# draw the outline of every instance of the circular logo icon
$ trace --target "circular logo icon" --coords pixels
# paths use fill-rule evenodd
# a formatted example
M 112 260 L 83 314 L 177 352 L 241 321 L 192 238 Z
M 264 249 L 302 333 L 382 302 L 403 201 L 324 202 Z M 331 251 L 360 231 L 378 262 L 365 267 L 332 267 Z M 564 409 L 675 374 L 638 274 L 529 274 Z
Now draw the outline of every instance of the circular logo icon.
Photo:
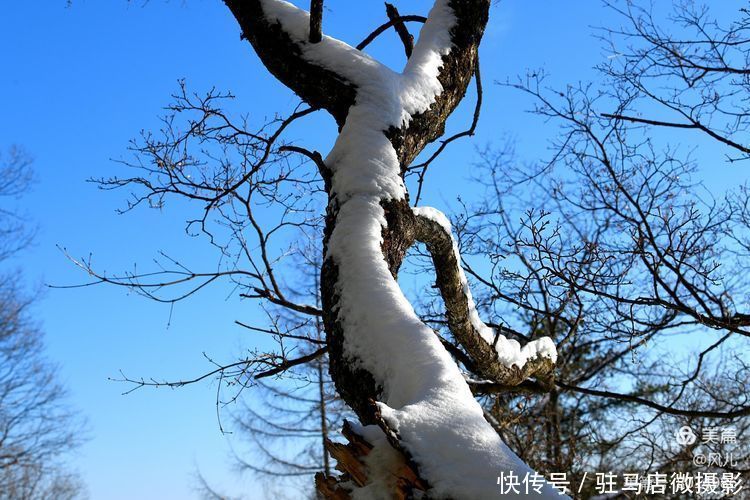
M 697 437 L 691 427 L 687 426 L 683 426 L 677 430 L 675 438 L 678 444 L 683 446 L 687 446 L 691 445 L 697 441 Z

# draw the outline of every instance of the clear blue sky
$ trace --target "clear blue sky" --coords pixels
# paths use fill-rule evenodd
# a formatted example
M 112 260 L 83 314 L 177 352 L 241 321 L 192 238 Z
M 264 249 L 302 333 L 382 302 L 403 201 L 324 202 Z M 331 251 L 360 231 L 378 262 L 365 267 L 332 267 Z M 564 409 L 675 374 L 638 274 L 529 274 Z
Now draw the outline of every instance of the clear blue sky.
M 9 2 L 0 19 L 0 93 L 3 97 L 0 148 L 19 143 L 35 157 L 38 181 L 22 206 L 39 231 L 34 247 L 17 260 L 31 286 L 78 283 L 85 279 L 55 247 L 62 244 L 75 256 L 93 255 L 95 265 L 114 273 L 138 263 L 147 267 L 160 249 L 191 262 L 213 262 L 213 254 L 203 245 L 184 237 L 182 212 L 139 210 L 124 216 L 115 215 L 127 193 L 99 191 L 85 179 L 123 172 L 111 159 L 126 155 L 127 140 L 152 127 L 180 77 L 194 90 L 230 89 L 238 96 L 236 107 L 260 119 L 277 111 L 288 112 L 297 100 L 266 74 L 222 2 L 200 0 L 143 2 L 76 0 L 67 9 L 65 0 L 43 2 Z M 228 361 L 254 340 L 232 323 L 236 319 L 251 321 L 257 317 L 252 304 L 227 296 L 230 289 L 218 287 L 176 307 L 168 329 L 169 308 L 108 287 L 43 291 L 35 311 L 46 332 L 49 356 L 58 364 L 71 393 L 71 403 L 89 419 L 92 439 L 72 461 L 85 477 L 93 499 L 191 499 L 192 474 L 198 466 L 211 482 L 227 492 L 243 493 L 246 498 L 262 498 L 262 491 L 250 476 L 242 481 L 230 471 L 229 438 L 221 435 L 216 422 L 213 387 L 208 384 L 173 390 L 142 390 L 128 396 L 120 395 L 123 387 L 106 379 L 123 369 L 128 375 L 175 379 L 197 374 L 206 368 L 201 352 Z M 482 50 L 486 102 L 477 137 L 453 148 L 432 172 L 426 203 L 444 207 L 459 194 L 470 197 L 466 182 L 475 147 L 511 134 L 518 138 L 520 155 L 531 160 L 545 154 L 545 134 L 538 118 L 524 113 L 530 104 L 491 83 L 542 66 L 560 83 L 590 79 L 591 67 L 605 58 L 588 27 L 608 22 L 611 16 L 598 1 L 567 2 L 504 0 L 494 7 Z M 381 1 L 329 0 L 325 23 L 327 33 L 355 44 L 385 17 Z M 330 120 L 320 116 L 295 131 L 301 145 L 326 151 L 335 132 Z M 398 62 L 402 51 L 390 42 L 378 42 L 372 53 Z M 426 13 L 430 1 L 397 1 L 402 13 Z M 469 119 L 473 103 L 468 102 L 449 124 L 456 130 Z

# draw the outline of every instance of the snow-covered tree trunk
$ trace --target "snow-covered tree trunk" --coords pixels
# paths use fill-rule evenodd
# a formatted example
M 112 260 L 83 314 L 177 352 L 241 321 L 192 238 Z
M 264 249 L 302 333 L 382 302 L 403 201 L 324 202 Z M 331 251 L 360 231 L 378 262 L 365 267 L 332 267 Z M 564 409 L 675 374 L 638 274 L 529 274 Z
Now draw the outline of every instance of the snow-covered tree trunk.
M 329 110 L 340 126 L 340 134 L 323 170 L 329 195 L 321 289 L 332 376 L 342 397 L 356 411 L 362 426 L 354 430 L 374 447 L 367 458 L 368 478 L 353 494 L 389 498 L 395 480 L 388 468 L 405 459 L 431 497 L 488 498 L 500 493 L 496 481 L 501 472 L 523 475 L 531 472 L 506 446 L 485 419 L 460 370 L 431 328 L 421 321 L 399 287 L 396 276 L 408 248 L 417 241 L 424 242 L 431 252 L 451 331 L 471 357 L 477 372 L 496 383 L 514 385 L 531 376 L 548 381 L 557 355 L 550 339 L 540 339 L 521 348 L 518 343 L 498 336 L 478 319 L 447 219 L 436 210 L 411 208 L 403 177 L 404 170 L 426 145 L 442 135 L 446 119 L 460 102 L 474 73 L 478 48 L 488 17 L 490 0 L 436 0 L 403 72 L 396 73 L 357 49 L 323 35 L 322 40 L 311 43 L 309 13 L 281 0 L 224 0 L 242 26 L 243 33 L 271 73 L 311 105 Z M 543 483 L 538 494 L 558 498 L 557 492 Z

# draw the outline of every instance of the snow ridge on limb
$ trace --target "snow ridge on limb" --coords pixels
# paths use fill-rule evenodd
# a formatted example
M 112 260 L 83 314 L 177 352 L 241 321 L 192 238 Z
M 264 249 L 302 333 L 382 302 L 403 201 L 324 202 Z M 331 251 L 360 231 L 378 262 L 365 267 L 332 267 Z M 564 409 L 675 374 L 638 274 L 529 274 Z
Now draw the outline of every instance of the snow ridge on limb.
M 409 205 L 402 171 L 426 144 L 443 134 L 444 122 L 462 98 L 474 71 L 477 47 L 487 20 L 490 0 L 436 0 L 403 73 L 397 73 L 342 42 L 323 36 L 319 43 L 308 43 L 309 14 L 283 0 L 225 0 L 268 69 L 310 104 L 330 110 L 342 129 L 325 163 L 332 174 L 326 231 L 326 254 L 321 276 L 321 287 L 332 374 L 342 395 L 366 425 L 362 430 L 373 446 L 372 457 L 393 455 L 384 447 L 393 446 L 415 465 L 430 498 L 494 498 L 500 493 L 496 481 L 501 472 L 523 476 L 533 472 L 508 448 L 485 419 L 462 374 L 431 328 L 420 320 L 395 279 L 406 249 L 414 242 L 416 218 Z M 354 498 L 390 498 L 389 485 L 377 481 L 349 491 Z M 559 499 L 556 489 L 545 483 L 540 491 L 523 496 Z M 368 478 L 388 477 L 382 470 L 371 470 Z M 366 464 L 375 469 L 384 467 L 382 461 L 372 460 Z M 378 399 L 375 408 L 368 400 Z
M 442 212 L 430 207 L 413 207 L 416 218 L 416 240 L 425 243 L 432 257 L 437 277 L 436 282 L 445 303 L 448 325 L 455 338 L 468 352 L 479 375 L 503 385 L 517 385 L 526 379 L 533 376 L 546 385 L 551 385 L 554 377 L 554 368 L 557 357 L 556 347 L 548 336 L 529 342 L 522 347 L 518 341 L 506 338 L 482 322 L 473 299 L 466 276 L 461 266 L 461 259 L 457 244 L 453 237 L 450 222 Z
M 306 56 L 304 49 L 308 44 L 306 27 L 304 36 L 300 37 L 299 20 L 303 14 L 309 25 L 309 14 L 285 2 L 274 0 L 223 0 L 241 27 L 243 39 L 247 39 L 270 73 L 312 106 L 325 109 L 333 115 L 339 125 L 343 125 L 349 108 L 354 102 L 358 91 L 356 85 L 334 70 Z M 274 7 L 290 12 L 292 8 L 303 13 L 297 14 L 295 23 L 282 27 L 278 17 L 273 17 Z
M 382 255 L 388 238 L 403 238 L 402 247 L 407 247 L 413 242 L 414 216 L 406 201 L 406 191 L 401 174 L 402 163 L 407 156 L 400 154 L 399 145 L 382 132 L 398 127 L 406 144 L 413 136 L 408 132 L 413 126 L 420 127 L 418 116 L 437 121 L 439 128 L 466 88 L 451 88 L 452 100 L 437 102 L 444 89 L 440 79 L 445 58 L 452 48 L 451 34 L 457 21 L 450 1 L 436 1 L 405 71 L 379 80 L 390 87 L 369 92 L 362 85 L 337 142 L 325 162 L 333 172 L 332 190 L 335 218 L 327 246 L 326 265 L 336 268 L 333 328 L 340 326 L 343 337 L 343 357 L 372 376 L 380 391 L 376 396 L 380 415 L 429 485 L 428 496 L 436 498 L 492 498 L 498 494 L 496 479 L 500 472 L 512 472 L 522 477 L 533 472 L 510 450 L 486 421 L 481 407 L 474 398 L 458 367 L 429 326 L 421 321 L 394 278 L 395 270 Z M 352 488 L 353 498 L 388 498 L 388 485 L 369 484 L 363 488 Z M 426 135 L 419 130 L 410 155 L 438 131 L 430 130 Z M 532 492 L 530 496 L 558 498 L 558 492 L 546 483 L 540 492 Z M 401 227 L 401 235 L 391 234 L 397 224 Z M 384 439 L 374 447 L 389 445 Z M 434 105 L 440 110 L 438 115 L 430 108 Z M 375 424 L 372 432 L 383 432 Z

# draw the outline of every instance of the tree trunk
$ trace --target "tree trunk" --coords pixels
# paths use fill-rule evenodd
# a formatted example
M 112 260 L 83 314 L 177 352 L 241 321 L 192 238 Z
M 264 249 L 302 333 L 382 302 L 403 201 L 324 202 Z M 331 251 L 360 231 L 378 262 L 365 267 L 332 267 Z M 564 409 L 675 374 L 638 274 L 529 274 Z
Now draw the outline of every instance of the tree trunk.
M 397 74 L 362 52 L 325 36 L 319 43 L 309 43 L 309 14 L 281 0 L 225 0 L 242 27 L 243 32 L 270 71 L 312 105 L 328 109 L 340 125 L 340 134 L 323 168 L 329 193 L 321 275 L 321 293 L 332 377 L 341 396 L 354 410 L 363 426 L 353 426 L 350 436 L 357 435 L 368 443 L 367 453 L 353 441 L 357 454 L 332 446 L 359 487 L 378 497 L 392 497 L 404 491 L 403 470 L 414 471 L 411 486 L 426 489 L 431 497 L 484 498 L 497 493 L 496 480 L 500 472 L 531 473 L 487 423 L 462 374 L 431 328 L 419 319 L 395 280 L 405 255 L 419 234 L 422 240 L 431 241 L 430 224 L 423 223 L 417 232 L 417 222 L 438 212 L 417 213 L 411 208 L 403 177 L 406 168 L 426 145 L 443 134 L 446 119 L 462 100 L 477 63 L 477 51 L 488 16 L 490 0 L 436 0 L 403 72 Z M 548 373 L 555 356 L 547 344 L 530 343 L 523 351 L 516 342 L 504 340 L 497 349 L 497 338 L 478 318 L 454 245 L 448 245 L 454 253 L 451 258 L 434 260 L 455 268 L 445 274 L 461 285 L 440 288 L 446 303 L 453 306 L 452 334 L 476 359 L 482 373 L 496 373 L 500 383 L 518 383 L 535 372 L 524 368 L 528 362 Z M 432 229 L 451 241 L 450 228 L 442 222 Z M 340 498 L 343 489 L 328 481 L 317 481 Z M 539 496 L 559 497 L 542 481 Z M 358 456 L 368 455 L 366 475 L 359 471 Z M 505 370 L 492 368 L 499 363 Z

